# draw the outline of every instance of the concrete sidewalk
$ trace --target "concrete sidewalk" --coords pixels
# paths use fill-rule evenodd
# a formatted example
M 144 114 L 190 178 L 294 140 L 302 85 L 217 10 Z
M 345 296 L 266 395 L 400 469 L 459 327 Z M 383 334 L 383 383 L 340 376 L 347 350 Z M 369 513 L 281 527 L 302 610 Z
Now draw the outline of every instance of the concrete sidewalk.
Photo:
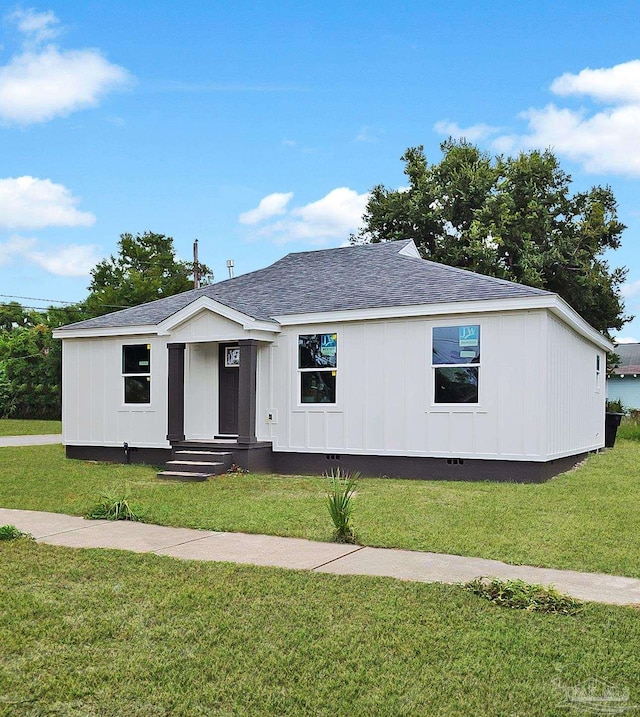
M 62 443 L 62 434 L 45 434 L 41 435 L 32 435 L 10 436 L 0 436 L 0 447 L 23 446 L 30 446 L 52 444 Z
M 229 562 L 278 567 L 344 575 L 361 575 L 384 576 L 411 581 L 453 583 L 466 582 L 480 576 L 523 580 L 529 583 L 553 585 L 561 592 L 583 600 L 619 605 L 640 604 L 640 579 L 553 569 L 509 565 L 498 561 L 442 554 L 317 542 L 294 538 L 215 532 L 128 522 L 96 521 L 60 514 L 0 508 L 0 525 L 10 524 L 33 535 L 39 542 L 77 548 L 111 548 L 170 556 L 182 559 Z

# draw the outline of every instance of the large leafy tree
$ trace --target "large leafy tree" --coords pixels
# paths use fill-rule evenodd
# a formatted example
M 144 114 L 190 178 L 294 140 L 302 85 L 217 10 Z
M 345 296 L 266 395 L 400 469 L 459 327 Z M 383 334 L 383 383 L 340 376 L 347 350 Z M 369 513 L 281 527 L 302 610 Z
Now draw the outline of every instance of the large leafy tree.
M 122 234 L 118 244 L 118 254 L 100 262 L 91 271 L 90 293 L 85 303 L 87 315 L 98 316 L 118 309 L 137 305 L 176 294 L 193 288 L 193 263 L 176 259 L 172 237 L 152 232 L 134 235 L 128 233 Z M 202 284 L 213 280 L 212 271 L 206 266 L 200 263 L 199 272 Z
M 563 171 L 552 151 L 533 151 L 513 157 L 491 157 L 469 142 L 449 139 L 441 145 L 443 156 L 438 164 L 429 164 L 421 146 L 408 149 L 402 157 L 409 182 L 409 189 L 393 190 L 380 185 L 373 188 L 364 217 L 364 226 L 356 240 L 376 242 L 412 238 L 425 258 L 556 292 L 566 300 L 590 323 L 599 330 L 620 329 L 627 320 L 619 291 L 626 274 L 626 269 L 611 269 L 605 257 L 606 251 L 618 248 L 624 227 L 618 220 L 616 199 L 609 187 L 596 186 L 585 192 L 571 192 L 571 177 Z

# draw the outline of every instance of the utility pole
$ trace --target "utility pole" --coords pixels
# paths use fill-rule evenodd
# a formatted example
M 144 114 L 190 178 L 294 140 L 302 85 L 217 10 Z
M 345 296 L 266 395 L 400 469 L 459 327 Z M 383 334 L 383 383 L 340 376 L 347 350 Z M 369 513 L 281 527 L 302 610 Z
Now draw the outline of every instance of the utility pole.
M 194 285 L 194 289 L 198 289 L 200 282 L 200 276 L 198 258 L 198 239 L 196 238 L 193 245 L 193 265 Z

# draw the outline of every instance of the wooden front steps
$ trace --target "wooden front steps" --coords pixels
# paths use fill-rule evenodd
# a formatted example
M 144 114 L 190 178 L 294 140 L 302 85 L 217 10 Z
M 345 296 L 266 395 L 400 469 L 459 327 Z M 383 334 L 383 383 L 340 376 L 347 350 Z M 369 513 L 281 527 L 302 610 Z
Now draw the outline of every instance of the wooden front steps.
M 233 455 L 232 451 L 218 450 L 214 447 L 204 446 L 189 446 L 180 444 L 173 446 L 171 459 L 166 463 L 164 470 L 157 473 L 158 478 L 166 480 L 193 481 L 205 481 L 210 477 L 225 473 L 231 466 L 233 462 Z

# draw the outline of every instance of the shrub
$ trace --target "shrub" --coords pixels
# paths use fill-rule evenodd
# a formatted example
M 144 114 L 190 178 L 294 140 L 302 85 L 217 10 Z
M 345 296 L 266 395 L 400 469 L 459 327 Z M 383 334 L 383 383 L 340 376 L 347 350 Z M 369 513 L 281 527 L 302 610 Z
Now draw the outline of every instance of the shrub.
M 335 542 L 356 543 L 356 536 L 351 524 L 351 518 L 353 510 L 352 499 L 355 492 L 357 479 L 361 476 L 359 472 L 349 473 L 337 468 L 323 474 L 330 479 L 330 487 L 327 496 L 327 503 L 329 512 L 335 527 L 333 538 Z
M 93 507 L 84 517 L 90 519 L 123 520 L 143 522 L 141 517 L 137 511 L 130 502 L 128 488 L 125 488 L 116 493 L 103 492 L 100 496 L 98 504 Z
M 5 525 L 0 527 L 0 541 L 7 540 L 5 541 L 23 538 L 33 539 L 33 536 L 27 533 L 22 532 L 16 527 L 12 525 Z
M 583 603 L 575 598 L 562 594 L 553 587 L 527 583 L 521 580 L 503 580 L 496 578 L 484 578 L 480 577 L 473 580 L 463 585 L 465 589 L 492 602 L 497 605 L 534 612 L 542 612 L 571 615 L 575 614 L 582 609 Z
M 620 398 L 615 400 L 606 400 L 606 412 L 615 413 L 626 413 L 626 409 Z

